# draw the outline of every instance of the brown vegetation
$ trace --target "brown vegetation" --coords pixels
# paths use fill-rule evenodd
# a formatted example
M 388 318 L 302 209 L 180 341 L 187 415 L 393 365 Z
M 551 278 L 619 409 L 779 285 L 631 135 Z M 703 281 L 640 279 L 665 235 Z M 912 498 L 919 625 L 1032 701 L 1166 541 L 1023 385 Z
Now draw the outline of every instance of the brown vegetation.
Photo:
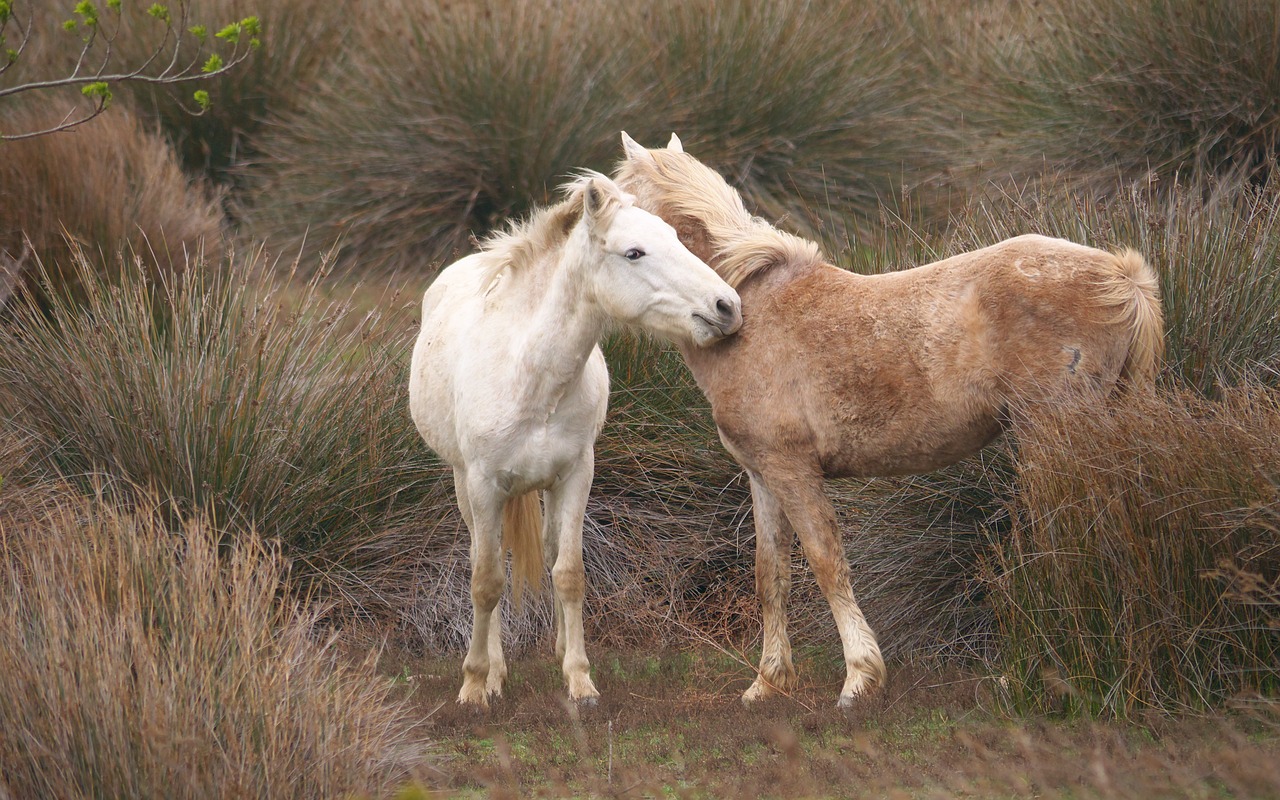
M 53 290 L 79 295 L 74 254 L 83 254 L 98 272 L 115 272 L 122 260 L 143 264 L 152 277 L 179 275 L 198 257 L 218 258 L 222 248 L 222 215 L 216 195 L 184 174 L 163 138 L 149 132 L 130 114 L 118 108 L 75 131 L 0 144 L 0 254 L 20 261 L 29 251 L 21 280 L 31 290 L 44 278 Z M 23 104 L 5 106 L 0 124 L 28 131 L 57 121 L 65 113 L 60 105 Z
M 199 517 L 170 528 L 150 501 L 130 510 L 45 487 L 22 489 L 11 481 L 0 490 L 0 596 L 6 609 L 0 627 L 0 797 L 325 797 L 371 792 L 383 795 L 410 778 L 425 778 L 429 756 L 417 718 L 369 665 L 343 660 L 315 626 L 318 611 L 281 598 L 288 567 L 277 550 L 246 532 L 224 547 L 224 534 Z

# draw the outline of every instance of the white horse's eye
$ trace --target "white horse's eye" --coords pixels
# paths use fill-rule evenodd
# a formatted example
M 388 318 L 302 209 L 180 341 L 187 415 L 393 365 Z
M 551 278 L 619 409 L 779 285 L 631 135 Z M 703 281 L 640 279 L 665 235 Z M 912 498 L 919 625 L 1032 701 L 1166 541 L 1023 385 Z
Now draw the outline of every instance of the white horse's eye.
M 636 261 L 645 255 L 644 251 L 637 248 L 631 248 L 625 252 L 624 257 L 631 261 Z

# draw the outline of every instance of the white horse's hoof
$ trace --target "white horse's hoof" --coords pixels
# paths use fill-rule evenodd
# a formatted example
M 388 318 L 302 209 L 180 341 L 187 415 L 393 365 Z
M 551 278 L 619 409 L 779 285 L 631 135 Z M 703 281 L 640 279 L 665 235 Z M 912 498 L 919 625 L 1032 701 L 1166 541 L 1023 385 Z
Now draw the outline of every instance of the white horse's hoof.
M 599 702 L 599 695 L 589 695 L 582 697 L 573 699 L 573 700 L 579 709 L 588 709 L 595 708 Z

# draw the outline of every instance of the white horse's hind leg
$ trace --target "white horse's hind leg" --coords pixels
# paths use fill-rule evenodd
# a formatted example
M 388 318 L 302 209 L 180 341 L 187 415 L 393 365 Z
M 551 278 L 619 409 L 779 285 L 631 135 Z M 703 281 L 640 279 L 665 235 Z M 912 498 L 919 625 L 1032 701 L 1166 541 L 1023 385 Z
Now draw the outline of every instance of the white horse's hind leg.
M 851 706 L 855 697 L 885 683 L 886 675 L 884 662 L 874 633 L 867 623 L 853 596 L 850 577 L 850 568 L 842 548 L 834 509 L 823 491 L 821 477 L 815 471 L 815 475 L 774 473 L 770 478 L 770 484 L 800 540 L 804 551 L 830 607 L 841 636 L 847 673 L 839 700 L 840 707 Z
M 543 519 L 544 564 L 554 565 L 559 557 L 559 525 L 558 510 L 548 501 L 545 505 Z M 564 609 L 558 593 L 553 590 L 553 603 L 556 629 L 555 648 L 556 659 L 563 661 L 566 647 Z
M 589 663 L 586 655 L 583 619 L 583 604 L 585 585 L 582 555 L 582 527 L 592 478 L 593 458 L 589 449 L 586 458 L 580 462 L 572 474 L 562 477 L 561 481 L 546 493 L 548 510 L 558 527 L 558 554 L 552 570 L 553 585 L 563 622 L 558 625 L 563 635 L 557 635 L 557 650 L 563 649 L 562 663 L 570 698 L 585 705 L 595 704 L 599 694 L 589 674 Z
M 489 661 L 489 670 L 486 682 L 486 693 L 491 696 L 501 696 L 506 676 L 508 672 L 501 641 L 502 620 L 501 605 L 495 607 L 490 619 L 487 642 Z
M 463 488 L 460 483 L 458 491 L 460 506 L 465 504 L 469 509 L 471 536 L 471 590 L 473 605 L 473 634 L 463 666 L 464 678 L 457 702 L 487 707 L 489 690 L 491 629 L 500 633 L 500 622 L 492 618 L 505 586 L 505 578 L 501 546 L 502 501 L 495 496 L 480 499 L 471 487 Z
M 778 691 L 784 691 L 794 684 L 796 676 L 787 629 L 787 602 L 791 585 L 790 572 L 790 550 L 795 533 L 777 501 L 758 474 L 750 473 L 756 536 L 756 589 L 762 607 L 763 627 L 763 644 L 758 676 L 743 696 L 743 702 L 750 703 L 767 697 Z

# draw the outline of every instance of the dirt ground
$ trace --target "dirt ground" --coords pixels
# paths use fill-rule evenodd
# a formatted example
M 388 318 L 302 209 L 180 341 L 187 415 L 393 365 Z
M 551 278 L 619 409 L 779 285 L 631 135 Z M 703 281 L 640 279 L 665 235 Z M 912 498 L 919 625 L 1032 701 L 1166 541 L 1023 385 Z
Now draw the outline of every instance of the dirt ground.
M 842 676 L 835 653 L 797 654 L 802 686 L 793 694 L 747 709 L 738 700 L 753 674 L 731 654 L 707 649 L 656 653 L 634 651 L 593 653 L 593 675 L 602 697 L 597 707 L 580 711 L 567 703 L 557 664 L 545 654 L 513 659 L 505 695 L 485 714 L 460 708 L 454 701 L 461 678 L 461 658 L 423 659 L 385 654 L 380 665 L 407 687 L 440 751 L 439 777 L 430 794 L 439 797 L 851 797 L 902 798 L 977 797 L 1105 798 L 1193 797 L 1280 798 L 1280 708 L 1274 703 L 1246 703 L 1219 715 L 1152 718 L 1135 723 L 1008 718 L 996 707 L 988 680 L 960 669 L 893 664 L 887 689 L 845 712 L 834 707 Z

